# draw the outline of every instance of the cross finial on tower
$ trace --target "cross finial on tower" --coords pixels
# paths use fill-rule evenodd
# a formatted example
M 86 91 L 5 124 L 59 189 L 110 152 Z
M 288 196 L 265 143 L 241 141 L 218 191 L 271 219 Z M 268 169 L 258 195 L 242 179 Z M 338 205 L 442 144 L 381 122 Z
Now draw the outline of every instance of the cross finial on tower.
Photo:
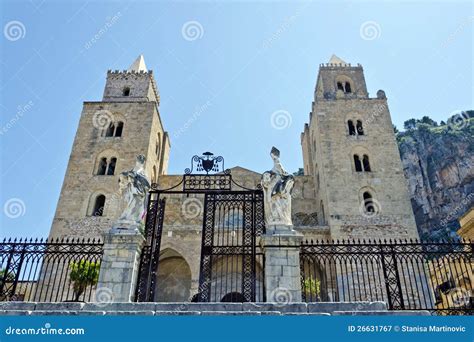
M 133 71 L 138 72 L 142 71 L 146 72 L 148 71 L 145 63 L 143 55 L 142 54 L 138 56 L 138 57 L 129 68 L 128 71 Z

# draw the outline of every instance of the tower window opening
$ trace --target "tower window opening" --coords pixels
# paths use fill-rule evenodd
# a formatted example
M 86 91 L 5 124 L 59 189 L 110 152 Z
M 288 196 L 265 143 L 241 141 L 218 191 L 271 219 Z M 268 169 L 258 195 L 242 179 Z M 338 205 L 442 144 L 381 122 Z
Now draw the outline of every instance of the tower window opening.
M 371 172 L 371 168 L 370 166 L 369 159 L 368 155 L 363 155 L 363 165 L 364 171 L 369 172 Z
M 101 158 L 101 160 L 100 160 L 97 172 L 97 175 L 104 175 L 106 174 L 107 164 L 107 159 L 105 158 Z
M 362 122 L 361 120 L 357 120 L 356 127 L 357 125 L 357 134 L 360 135 L 364 135 L 364 132 Z
M 106 199 L 104 195 L 98 195 L 95 200 L 95 202 L 92 213 L 92 216 L 103 216 L 104 209 L 105 203 L 105 199 Z
M 348 123 L 349 135 L 356 135 L 356 133 L 354 125 L 352 120 L 349 120 Z
M 112 137 L 114 134 L 115 129 L 115 125 L 112 123 L 110 123 L 106 131 L 106 132 L 105 136 L 108 137 Z
M 337 90 L 340 90 L 344 92 L 344 88 L 342 82 L 337 82 Z
M 368 213 L 375 213 L 376 210 L 372 196 L 369 192 L 368 193 L 367 191 L 363 193 L 364 206 L 364 210 Z
M 114 136 L 117 137 L 121 137 L 122 135 L 124 123 L 121 121 L 119 121 L 116 128 Z
M 354 160 L 355 168 L 356 172 L 362 172 L 362 164 L 359 156 L 357 155 L 355 155 L 353 156 Z
M 114 175 L 116 164 L 117 158 L 113 157 L 115 158 L 111 158 L 111 160 L 108 166 L 107 173 L 107 175 Z
M 123 96 L 130 96 L 130 89 L 129 87 L 125 87 L 123 90 Z
M 345 82 L 345 93 L 350 93 L 352 92 L 350 83 L 349 82 Z

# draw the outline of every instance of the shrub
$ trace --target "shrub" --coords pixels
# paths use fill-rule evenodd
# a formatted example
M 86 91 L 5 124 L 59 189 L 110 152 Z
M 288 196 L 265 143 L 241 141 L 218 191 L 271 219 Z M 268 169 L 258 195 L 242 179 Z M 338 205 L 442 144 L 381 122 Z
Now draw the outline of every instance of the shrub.
M 93 286 L 97 284 L 99 275 L 100 267 L 100 263 L 85 260 L 81 260 L 77 262 L 71 262 L 69 266 L 70 268 L 70 273 L 69 278 L 73 284 L 74 298 L 75 301 L 79 301 L 80 296 L 82 295 L 88 286 Z

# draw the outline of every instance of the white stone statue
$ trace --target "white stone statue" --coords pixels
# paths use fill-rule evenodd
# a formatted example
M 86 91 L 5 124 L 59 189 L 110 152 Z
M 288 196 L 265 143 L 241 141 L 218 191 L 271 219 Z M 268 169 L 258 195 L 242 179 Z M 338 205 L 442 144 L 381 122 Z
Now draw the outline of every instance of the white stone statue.
M 268 228 L 275 230 L 285 229 L 292 231 L 291 206 L 291 194 L 294 184 L 294 176 L 285 171 L 281 164 L 279 159 L 280 155 L 280 151 L 273 146 L 270 154 L 274 163 L 272 170 L 264 172 L 262 176 L 261 183 L 264 193 L 265 219 Z
M 129 230 L 138 231 L 145 213 L 145 201 L 150 184 L 144 172 L 144 166 L 146 158 L 142 155 L 138 155 L 135 166 L 132 170 L 122 172 L 119 176 L 119 188 L 122 195 L 122 204 L 124 209 L 121 215 L 114 225 L 113 230 L 121 230 L 125 229 Z

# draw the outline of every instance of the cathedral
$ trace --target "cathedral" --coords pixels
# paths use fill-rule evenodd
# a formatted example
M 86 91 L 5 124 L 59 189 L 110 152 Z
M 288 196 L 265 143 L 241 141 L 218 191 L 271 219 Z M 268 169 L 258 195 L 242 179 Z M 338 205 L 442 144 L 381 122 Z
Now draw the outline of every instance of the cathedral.
M 380 89 L 373 98 L 369 96 L 362 65 L 351 65 L 333 54 L 328 63 L 320 64 L 309 117 L 300 138 L 305 171 L 294 176 L 291 207 L 291 218 L 294 230 L 303 236 L 304 240 L 416 239 L 418 235 L 385 93 Z M 160 95 L 153 72 L 146 67 L 143 55 L 139 56 L 127 70 L 108 71 L 102 101 L 84 102 L 78 127 L 50 233 L 50 237 L 72 237 L 77 236 L 100 237 L 110 229 L 121 213 L 121 198 L 118 181 L 121 172 L 132 168 L 138 155 L 143 155 L 146 159 L 144 171 L 154 189 L 173 189 L 183 181 L 183 175 L 169 175 L 167 170 L 172 141 L 166 130 L 166 113 L 160 114 Z M 170 192 L 162 194 L 167 200 L 159 235 L 159 263 L 155 301 L 186 301 L 201 292 L 199 279 L 202 272 L 205 241 L 203 229 L 206 225 L 206 211 L 208 199 L 198 192 L 174 193 Z M 241 189 L 259 189 L 262 173 L 236 166 L 225 171 Z M 245 225 L 247 214 L 238 211 L 217 216 L 223 227 Z M 239 230 L 227 230 L 225 238 L 239 237 Z M 226 293 L 212 294 L 218 302 Z M 258 216 L 260 208 L 256 207 L 252 211 L 252 216 Z M 213 267 L 222 269 L 228 265 L 215 263 Z M 260 284 L 257 279 L 256 286 L 257 302 Z M 243 259 L 236 261 L 236 268 L 240 268 Z

